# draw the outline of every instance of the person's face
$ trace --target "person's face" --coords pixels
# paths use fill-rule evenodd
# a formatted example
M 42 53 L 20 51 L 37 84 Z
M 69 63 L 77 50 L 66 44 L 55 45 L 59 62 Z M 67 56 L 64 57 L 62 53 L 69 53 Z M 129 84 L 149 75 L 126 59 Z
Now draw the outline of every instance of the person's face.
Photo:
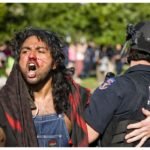
M 44 42 L 40 40 L 35 36 L 31 36 L 26 39 L 22 45 L 20 51 L 19 66 L 22 73 L 24 77 L 29 84 L 35 84 L 39 83 L 45 79 L 49 73 L 52 68 L 52 57 L 50 53 L 50 51 L 47 44 Z

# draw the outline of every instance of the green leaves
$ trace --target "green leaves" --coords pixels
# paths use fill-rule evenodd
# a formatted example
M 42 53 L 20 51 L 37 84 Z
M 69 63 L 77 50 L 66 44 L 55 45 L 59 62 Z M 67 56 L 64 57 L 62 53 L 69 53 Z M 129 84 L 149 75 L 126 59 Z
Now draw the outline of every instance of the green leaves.
M 80 41 L 84 36 L 87 40 L 92 41 L 98 44 L 110 44 L 123 43 L 125 39 L 126 29 L 126 25 L 129 23 L 136 23 L 142 20 L 150 20 L 150 14 L 149 9 L 150 3 L 139 3 L 141 4 L 135 3 L 0 3 L 0 11 L 1 9 L 0 18 L 0 40 L 3 41 L 10 38 L 16 30 L 21 29 L 27 26 L 32 26 L 45 28 L 51 30 L 60 34 L 65 37 L 69 35 L 72 39 L 72 41 Z

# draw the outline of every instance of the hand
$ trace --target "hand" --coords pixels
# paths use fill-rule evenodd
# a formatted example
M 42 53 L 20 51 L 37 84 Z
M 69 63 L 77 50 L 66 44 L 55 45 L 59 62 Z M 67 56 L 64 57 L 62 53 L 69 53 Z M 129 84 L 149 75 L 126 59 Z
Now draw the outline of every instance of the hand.
M 150 136 L 150 111 L 146 110 L 147 109 L 142 108 L 142 111 L 143 113 L 146 117 L 147 118 L 137 123 L 129 124 L 127 127 L 127 129 L 134 129 L 134 130 L 126 135 L 125 138 L 127 142 L 127 143 L 131 143 L 135 141 L 140 140 L 140 142 L 135 146 L 137 147 L 141 147 L 144 143 Z
M 4 147 L 5 145 L 6 140 L 6 136 L 3 129 L 1 127 L 0 129 L 0 147 Z

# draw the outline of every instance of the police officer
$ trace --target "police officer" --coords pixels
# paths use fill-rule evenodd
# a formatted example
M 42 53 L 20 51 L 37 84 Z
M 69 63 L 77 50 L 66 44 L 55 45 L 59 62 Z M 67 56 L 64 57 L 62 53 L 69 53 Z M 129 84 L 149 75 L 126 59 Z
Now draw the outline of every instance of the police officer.
M 128 53 L 128 60 L 130 67 L 123 75 L 115 77 L 109 78 L 101 85 L 95 90 L 91 98 L 90 104 L 85 111 L 85 119 L 87 123 L 89 142 L 94 141 L 99 135 L 101 139 L 101 145 L 106 146 L 125 147 L 134 146 L 138 143 L 134 142 L 129 144 L 125 140 L 125 135 L 129 132 L 127 129 L 127 125 L 131 123 L 137 122 L 145 118 L 140 108 L 144 107 L 148 109 L 150 107 L 148 102 L 149 98 L 150 76 L 150 20 L 145 22 L 141 22 L 134 26 L 130 24 L 127 29 L 127 40 L 125 45 L 129 44 Z M 147 140 L 143 146 L 150 146 L 150 140 Z

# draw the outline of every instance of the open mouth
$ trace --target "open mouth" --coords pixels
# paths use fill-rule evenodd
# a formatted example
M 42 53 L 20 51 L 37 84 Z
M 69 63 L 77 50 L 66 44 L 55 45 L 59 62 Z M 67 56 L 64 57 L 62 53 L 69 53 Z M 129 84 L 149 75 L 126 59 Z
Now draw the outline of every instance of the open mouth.
M 28 66 L 28 71 L 29 69 L 28 73 L 28 77 L 31 78 L 35 78 L 36 77 L 36 73 L 37 67 L 34 63 L 29 63 Z
M 35 71 L 36 69 L 36 65 L 32 63 L 28 65 L 29 71 Z

